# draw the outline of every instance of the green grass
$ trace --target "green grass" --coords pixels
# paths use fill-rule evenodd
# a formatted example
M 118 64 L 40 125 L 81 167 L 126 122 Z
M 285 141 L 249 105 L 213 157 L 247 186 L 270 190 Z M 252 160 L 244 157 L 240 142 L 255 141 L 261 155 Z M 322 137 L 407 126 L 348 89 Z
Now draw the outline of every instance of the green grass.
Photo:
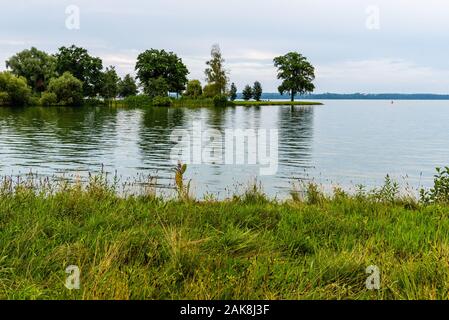
M 178 107 L 197 108 L 201 108 L 205 107 L 206 108 L 210 107 L 214 107 L 214 103 L 212 98 L 205 98 L 195 99 L 185 98 L 181 98 L 179 99 L 173 99 L 173 107 Z
M 320 102 L 306 101 L 293 101 L 295 102 L 287 101 L 228 101 L 228 106 L 275 106 L 296 105 L 303 106 L 324 105 Z M 172 99 L 172 107 L 202 108 L 214 107 L 214 103 L 213 99 L 205 98 L 197 99 L 181 98 L 179 99 Z M 147 102 L 144 98 L 135 99 L 133 97 L 129 99 L 129 102 L 123 101 L 115 101 L 111 104 L 115 107 L 137 107 L 135 106 L 146 107 L 151 106 L 151 102 Z
M 293 101 L 295 102 L 287 101 L 228 101 L 228 106 L 278 106 L 295 105 L 299 106 L 303 106 L 324 105 L 320 102 L 306 101 Z M 214 107 L 213 99 L 174 99 L 173 102 L 173 107 Z
M 303 106 L 324 105 L 320 102 L 306 101 L 293 101 L 295 102 L 287 101 L 228 101 L 228 106 L 275 106 L 296 105 Z M 189 108 L 198 107 L 214 107 L 214 103 L 213 99 L 194 99 L 183 98 L 179 99 L 173 99 L 173 107 L 191 107 Z
M 200 108 L 214 107 L 213 99 L 193 99 L 181 98 L 179 99 L 172 99 L 172 107 Z M 139 98 L 131 97 L 127 100 L 123 100 L 119 101 L 117 100 L 113 102 L 113 106 L 118 108 L 129 107 L 153 107 L 151 100 L 150 100 L 144 96 L 137 96 Z M 166 106 L 162 108 L 167 108 Z
M 292 192 L 293 200 L 281 202 L 268 199 L 257 187 L 250 188 L 242 195 L 223 201 L 208 200 L 196 201 L 187 196 L 176 199 L 162 199 L 155 196 L 153 190 L 142 196 L 119 197 L 114 188 L 98 179 L 92 179 L 87 186 L 62 184 L 56 187 L 44 183 L 37 189 L 32 182 L 13 186 L 7 179 L 0 189 L 0 299 L 447 299 L 449 295 L 449 206 L 436 204 L 424 205 L 411 198 L 399 197 L 391 184 L 371 193 L 360 192 L 351 196 L 337 189 L 332 196 L 325 196 L 316 185 L 309 184 L 304 193 Z M 81 269 L 81 289 L 71 291 L 65 288 L 65 267 L 76 264 Z M 366 268 L 371 265 L 377 265 L 381 271 L 381 290 L 371 292 L 365 288 Z

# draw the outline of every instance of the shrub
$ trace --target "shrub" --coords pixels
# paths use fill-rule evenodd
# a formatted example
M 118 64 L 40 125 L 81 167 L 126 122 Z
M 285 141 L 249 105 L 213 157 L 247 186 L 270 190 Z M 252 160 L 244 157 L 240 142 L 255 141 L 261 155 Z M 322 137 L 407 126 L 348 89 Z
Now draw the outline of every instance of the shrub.
M 448 204 L 449 202 L 449 167 L 445 167 L 444 169 L 436 168 L 437 173 L 434 177 L 434 187 L 427 191 L 423 189 L 420 190 L 421 201 L 427 204 L 433 203 L 437 203 Z
M 214 97 L 213 102 L 215 107 L 226 107 L 227 105 L 228 99 L 226 95 L 218 95 Z
M 129 107 L 148 107 L 152 105 L 152 100 L 149 96 L 145 95 L 138 95 L 136 96 L 132 96 L 126 97 L 123 101 L 124 104 Z
M 49 106 L 57 104 L 57 97 L 55 93 L 46 91 L 42 93 L 39 103 L 40 104 L 44 106 Z
M 192 80 L 188 82 L 187 87 L 185 94 L 185 96 L 195 99 L 199 98 L 203 93 L 203 92 L 200 80 Z
M 87 105 L 93 107 L 102 106 L 106 106 L 108 105 L 107 101 L 96 98 L 86 98 L 88 99 L 84 99 L 84 105 Z
M 170 107 L 172 104 L 172 100 L 168 97 L 163 97 L 157 96 L 159 97 L 155 97 L 152 101 L 152 104 L 155 106 Z
M 83 83 L 72 75 L 71 73 L 65 72 L 61 77 L 57 78 L 51 80 L 48 87 L 48 92 L 55 94 L 57 98 L 57 103 L 61 105 L 78 105 L 82 104 L 83 100 Z
M 220 91 L 219 87 L 215 84 L 209 84 L 205 86 L 203 90 L 203 97 L 208 98 L 212 98 L 216 96 L 221 94 Z
M 34 106 L 40 105 L 40 97 L 37 95 L 32 95 L 29 99 L 29 100 L 28 104 Z
M 206 98 L 194 99 L 183 96 L 179 99 L 173 101 L 173 105 L 177 107 L 187 107 L 191 108 L 202 107 L 212 107 L 214 106 L 214 102 L 212 98 Z
M 318 185 L 315 183 L 311 182 L 307 184 L 306 189 L 307 204 L 312 205 L 316 205 L 320 204 L 325 200 L 325 196 Z
M 0 92 L 0 105 L 6 105 L 8 103 L 9 99 L 9 94 L 6 92 Z
M 22 106 L 28 104 L 31 96 L 31 88 L 27 84 L 26 78 L 15 76 L 9 72 L 0 72 L 0 105 Z
M 389 202 L 394 203 L 397 199 L 398 201 L 399 191 L 399 185 L 397 182 L 392 180 L 388 174 L 385 179 L 384 185 L 378 190 L 374 190 L 374 198 L 381 202 Z
M 238 197 L 240 202 L 247 204 L 259 204 L 268 203 L 269 201 L 266 194 L 264 192 L 262 188 L 262 184 L 256 180 L 250 184 L 244 192 L 242 197 Z

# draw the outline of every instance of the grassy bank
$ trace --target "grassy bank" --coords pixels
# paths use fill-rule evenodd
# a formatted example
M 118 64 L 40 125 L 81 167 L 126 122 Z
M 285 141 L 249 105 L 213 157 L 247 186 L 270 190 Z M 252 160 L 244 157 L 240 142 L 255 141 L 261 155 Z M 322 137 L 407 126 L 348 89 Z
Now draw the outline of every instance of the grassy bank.
M 225 104 L 228 106 L 269 106 L 290 105 L 303 106 L 324 105 L 320 102 L 306 101 L 293 101 L 295 102 L 287 101 L 229 101 Z M 214 99 L 205 98 L 203 99 L 195 99 L 182 98 L 178 99 L 171 99 L 171 107 L 203 108 L 211 107 L 215 107 Z M 111 102 L 112 106 L 117 107 L 148 107 L 153 105 L 151 99 L 147 98 L 143 96 L 133 97 L 127 100 L 115 101 Z
M 228 101 L 226 106 L 249 106 L 247 107 L 254 106 L 281 106 L 288 105 L 305 106 L 322 105 L 322 103 L 309 101 L 293 101 L 295 102 L 287 101 Z M 173 100 L 173 107 L 215 107 L 213 99 L 199 99 L 195 100 L 191 99 L 180 99 L 176 100 Z
M 309 185 L 303 197 L 294 192 L 291 201 L 281 202 L 267 199 L 257 188 L 250 189 L 244 194 L 225 201 L 195 201 L 186 197 L 175 199 L 158 199 L 151 190 L 147 196 L 118 197 L 114 189 L 94 178 L 86 187 L 80 185 L 49 187 L 45 182 L 38 192 L 29 182 L 14 186 L 7 180 L 0 190 L 0 299 L 19 299 L 347 299 L 447 299 L 449 295 L 449 205 L 422 204 L 410 198 L 397 197 L 391 184 L 377 191 L 350 196 L 339 190 L 331 196 L 322 195 L 314 185 Z M 65 288 L 65 267 L 76 264 L 81 270 L 81 289 L 71 291 Z M 371 292 L 365 288 L 366 268 L 371 265 L 378 266 L 381 272 L 381 290 Z

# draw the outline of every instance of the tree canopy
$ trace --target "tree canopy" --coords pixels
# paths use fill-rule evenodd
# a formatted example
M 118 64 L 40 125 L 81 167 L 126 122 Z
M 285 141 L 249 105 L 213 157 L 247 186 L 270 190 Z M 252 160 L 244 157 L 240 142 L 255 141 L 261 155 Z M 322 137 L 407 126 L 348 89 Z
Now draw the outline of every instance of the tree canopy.
M 253 93 L 253 97 L 256 101 L 260 101 L 263 91 L 261 84 L 259 81 L 256 81 L 254 84 L 252 92 Z
M 70 72 L 65 72 L 61 77 L 57 78 L 53 78 L 50 82 L 48 88 L 48 92 L 52 93 L 56 96 L 56 100 L 58 104 L 65 105 L 78 105 L 82 103 L 83 97 L 83 85 L 81 81 L 73 76 Z
M 250 85 L 246 85 L 243 91 L 242 90 L 243 99 L 246 101 L 250 100 L 253 96 L 253 90 L 251 86 Z
M 212 84 L 206 84 L 203 89 L 203 97 L 208 98 L 213 98 L 218 95 L 220 95 L 220 91 L 215 83 L 210 83 Z
M 159 97 L 167 97 L 169 92 L 169 85 L 164 77 L 161 76 L 157 78 L 150 78 L 144 88 L 144 92 L 149 96 L 152 98 Z
M 107 68 L 106 69 L 102 75 L 101 96 L 106 99 L 113 99 L 117 97 L 119 88 L 118 87 L 118 83 L 120 79 L 117 74 L 115 70 L 115 67 L 111 66 Z
M 235 84 L 236 83 L 232 83 L 230 88 L 229 97 L 231 101 L 235 101 L 237 97 L 237 88 Z
M 131 96 L 135 96 L 138 92 L 137 86 L 135 80 L 131 75 L 127 74 L 124 78 L 119 81 L 118 86 L 118 90 L 119 96 L 125 98 Z
M 218 44 L 214 44 L 211 50 L 211 60 L 207 61 L 206 64 L 208 66 L 205 71 L 206 81 L 210 84 L 215 84 L 218 91 L 217 94 L 225 94 L 226 92 L 228 81 L 227 72 L 224 67 L 224 63 L 225 61 L 222 56 L 221 50 Z
M 106 101 L 119 96 L 124 98 L 136 95 L 140 91 L 135 79 L 129 73 L 121 80 L 114 67 L 109 65 L 104 71 L 102 59 L 90 55 L 86 49 L 73 45 L 69 47 L 61 47 L 55 55 L 48 54 L 33 47 L 15 54 L 6 61 L 7 72 L 1 73 L 0 104 L 22 105 L 29 103 L 40 103 L 44 105 L 82 103 L 87 98 L 103 97 Z M 183 94 L 187 97 L 196 98 L 212 98 L 220 104 L 227 99 L 234 101 L 237 97 L 237 87 L 233 82 L 228 91 L 228 75 L 219 45 L 215 43 L 211 50 L 211 57 L 204 72 L 207 82 L 203 89 L 200 80 L 187 80 L 189 72 L 182 60 L 174 53 L 163 50 L 151 49 L 139 54 L 135 67 L 136 77 L 148 98 L 168 98 L 169 93 Z M 288 92 L 293 102 L 296 95 L 314 92 L 315 69 L 300 53 L 290 52 L 283 56 L 276 57 L 273 61 L 277 71 L 277 76 L 282 82 L 278 89 L 281 94 Z M 248 100 L 253 99 L 260 101 L 263 91 L 261 83 L 257 80 L 252 87 L 248 85 L 243 89 L 243 99 Z M 157 99 L 161 101 L 169 101 L 166 99 Z M 92 98 L 86 100 L 93 103 Z
M 56 66 L 56 61 L 55 57 L 33 47 L 30 49 L 24 50 L 14 55 L 6 61 L 6 67 L 9 68 L 14 75 L 25 78 L 27 82 L 35 92 L 41 92 L 45 91 L 50 79 L 55 76 Z
M 137 77 L 146 92 L 150 90 L 147 87 L 157 79 L 160 78 L 164 79 L 168 87 L 168 91 L 179 94 L 186 89 L 187 77 L 189 73 L 188 69 L 179 57 L 172 52 L 167 52 L 163 50 L 150 49 L 142 53 L 138 56 L 135 68 L 137 73 Z
M 27 84 L 27 80 L 23 77 L 18 77 L 10 72 L 0 72 L 0 105 L 22 106 L 28 104 L 32 92 L 30 88 Z
M 294 101 L 295 96 L 298 94 L 312 93 L 315 88 L 314 84 L 312 83 L 315 78 L 314 68 L 307 60 L 304 56 L 296 52 L 290 52 L 288 54 L 274 58 L 274 64 L 278 69 L 277 79 L 284 80 L 278 89 L 280 94 L 284 94 L 285 92 L 289 92 L 291 96 L 291 101 Z
M 56 65 L 56 70 L 59 75 L 69 72 L 83 83 L 83 94 L 87 97 L 95 97 L 96 95 L 101 93 L 102 79 L 102 72 L 103 66 L 100 58 L 90 56 L 86 49 L 72 45 L 71 47 L 61 47 L 56 55 L 57 62 Z
M 198 80 L 192 80 L 188 82 L 187 87 L 185 94 L 187 96 L 194 99 L 200 98 L 203 93 L 201 82 Z

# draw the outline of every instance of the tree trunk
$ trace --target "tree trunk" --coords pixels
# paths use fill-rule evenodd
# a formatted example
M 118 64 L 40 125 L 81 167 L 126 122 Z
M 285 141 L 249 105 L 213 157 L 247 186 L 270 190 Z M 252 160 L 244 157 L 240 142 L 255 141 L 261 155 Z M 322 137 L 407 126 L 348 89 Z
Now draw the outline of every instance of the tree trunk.
M 294 99 L 295 95 L 293 91 L 291 93 L 291 102 L 294 102 Z

